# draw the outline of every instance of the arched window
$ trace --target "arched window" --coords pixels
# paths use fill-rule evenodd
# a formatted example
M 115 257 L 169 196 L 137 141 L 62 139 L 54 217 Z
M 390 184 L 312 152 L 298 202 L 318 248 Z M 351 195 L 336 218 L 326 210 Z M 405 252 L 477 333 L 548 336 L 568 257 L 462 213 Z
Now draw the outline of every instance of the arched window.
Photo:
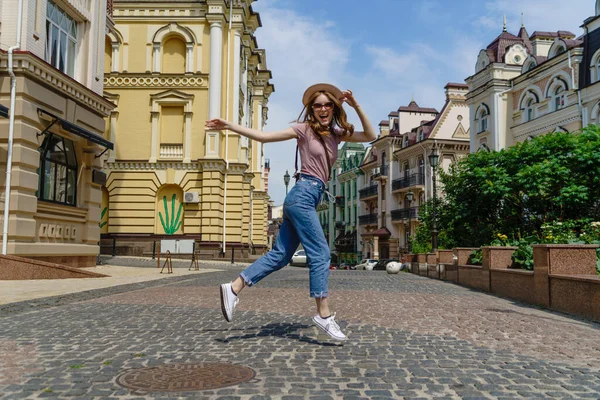
M 488 131 L 489 127 L 489 109 L 486 104 L 481 104 L 477 111 L 476 112 L 476 117 L 475 119 L 476 125 L 478 129 L 477 133 L 482 133 Z
M 534 112 L 533 107 L 534 103 L 534 99 L 531 98 L 527 101 L 526 106 L 526 111 L 527 121 L 531 121 L 534 117 Z
M 522 99 L 520 108 L 522 111 L 522 119 L 523 123 L 533 120 L 536 116 L 536 105 L 539 101 L 538 95 L 532 90 L 528 90 Z
M 40 173 L 39 188 L 37 196 L 41 200 L 45 200 L 73 206 L 77 206 L 77 160 L 73 142 L 58 135 L 51 134 L 46 136 L 40 150 Z
M 173 185 L 165 185 L 159 189 L 156 199 L 155 234 L 166 235 L 178 235 L 184 233 L 184 216 L 183 191 L 179 186 Z
M 186 59 L 186 46 L 183 40 L 176 36 L 171 36 L 163 43 L 163 49 L 162 72 L 167 73 L 181 74 L 185 73 Z
M 560 94 L 566 90 L 561 86 L 557 86 L 554 92 L 554 110 L 558 110 L 564 106 L 564 94 Z
M 596 71 L 595 82 L 600 81 L 600 57 L 598 57 L 595 64 Z

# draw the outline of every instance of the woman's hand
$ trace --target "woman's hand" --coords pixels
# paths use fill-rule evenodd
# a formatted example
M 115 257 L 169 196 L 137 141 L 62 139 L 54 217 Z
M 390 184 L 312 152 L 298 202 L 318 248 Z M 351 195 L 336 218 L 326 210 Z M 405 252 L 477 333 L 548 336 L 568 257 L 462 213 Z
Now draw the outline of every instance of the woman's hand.
M 207 120 L 205 124 L 205 128 L 210 129 L 221 130 L 225 130 L 230 129 L 230 124 L 229 122 L 225 120 L 220 118 L 216 118 L 216 119 Z
M 347 89 L 348 90 L 342 91 L 343 98 L 342 96 L 342 101 L 343 101 L 350 105 L 351 107 L 355 108 L 359 106 L 351 90 Z

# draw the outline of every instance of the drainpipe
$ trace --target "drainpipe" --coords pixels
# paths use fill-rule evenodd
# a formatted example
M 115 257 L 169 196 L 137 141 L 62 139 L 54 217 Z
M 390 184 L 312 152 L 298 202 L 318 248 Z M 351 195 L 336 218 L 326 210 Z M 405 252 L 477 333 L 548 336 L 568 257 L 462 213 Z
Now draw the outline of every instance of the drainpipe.
M 574 67 L 572 66 L 571 51 L 570 49 L 568 52 L 568 67 L 569 67 L 571 71 L 572 89 L 577 91 L 578 101 L 578 107 L 580 111 L 582 120 L 582 127 L 583 127 L 587 126 L 587 116 L 584 109 L 582 105 L 581 93 L 578 87 L 577 88 L 575 82 Z
M 14 134 L 14 127 L 16 95 L 16 76 L 13 70 L 13 52 L 21 47 L 22 14 L 23 0 L 18 0 L 17 32 L 16 44 L 8 49 L 8 72 L 11 78 L 11 85 L 9 119 L 9 132 L 7 152 L 6 179 L 4 216 L 3 227 L 2 255 L 7 255 L 7 246 L 9 219 L 11 184 L 12 158 Z
M 226 130 L 225 147 L 225 154 L 224 154 L 226 165 L 226 170 L 224 176 L 224 198 L 223 221 L 223 236 L 222 243 L 223 255 L 225 254 L 226 248 L 227 208 L 227 180 L 229 168 L 228 151 L 228 146 L 229 130 Z M 227 121 L 229 121 L 229 98 L 231 78 L 230 76 L 231 54 L 231 35 L 233 11 L 233 1 L 230 0 L 229 4 L 230 8 L 228 31 L 228 40 L 227 63 L 227 73 L 226 110 Z M 232 246 L 232 255 L 234 250 Z

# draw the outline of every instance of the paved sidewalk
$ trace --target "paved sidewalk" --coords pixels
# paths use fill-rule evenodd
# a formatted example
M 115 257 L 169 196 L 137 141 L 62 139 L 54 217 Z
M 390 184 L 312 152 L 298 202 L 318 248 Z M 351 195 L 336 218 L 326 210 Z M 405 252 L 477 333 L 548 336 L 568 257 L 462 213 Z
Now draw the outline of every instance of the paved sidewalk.
M 138 257 L 109 257 L 103 256 L 104 263 L 88 270 L 108 276 L 104 278 L 41 279 L 33 280 L 0 280 L 0 305 L 69 294 L 136 283 L 140 283 L 168 278 L 220 271 L 224 268 L 231 268 L 232 264 L 229 262 L 199 261 L 199 270 L 189 270 L 190 260 L 173 260 L 173 274 L 168 274 L 166 266 L 161 274 L 161 270 L 165 260 L 161 260 L 160 268 L 157 267 L 157 260 Z M 235 268 L 244 264 L 234 264 Z
M 429 399 L 600 398 L 600 325 L 527 306 L 451 284 L 408 274 L 389 275 L 382 271 L 332 271 L 330 281 L 331 301 L 343 328 L 351 339 L 343 346 L 324 338 L 311 323 L 315 302 L 308 297 L 308 270 L 288 267 L 243 292 L 232 323 L 225 323 L 220 313 L 218 284 L 235 278 L 242 267 L 203 265 L 205 273 L 177 276 L 92 291 L 84 297 L 64 296 L 61 302 L 43 302 L 28 308 L 0 309 L 0 399 L 33 398 L 86 398 L 301 399 Z M 165 392 L 127 389 L 117 378 L 138 368 L 221 363 L 251 368 L 257 375 L 247 382 L 220 389 Z

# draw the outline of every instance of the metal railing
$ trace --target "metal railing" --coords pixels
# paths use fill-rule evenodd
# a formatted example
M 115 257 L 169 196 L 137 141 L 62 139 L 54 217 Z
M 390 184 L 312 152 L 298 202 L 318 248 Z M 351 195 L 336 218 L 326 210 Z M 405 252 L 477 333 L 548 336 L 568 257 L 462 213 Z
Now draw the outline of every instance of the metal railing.
M 363 226 L 364 225 L 377 224 L 378 220 L 378 214 L 369 214 L 367 215 L 363 215 L 359 216 L 359 225 Z
M 392 221 L 396 221 L 410 218 L 413 219 L 417 219 L 418 215 L 419 207 L 410 207 L 412 208 L 407 208 L 392 210 L 391 214 L 392 218 Z
M 424 185 L 425 181 L 424 174 L 418 173 L 417 174 L 413 174 L 407 177 L 396 179 L 392 181 L 392 190 L 395 190 L 407 188 L 414 186 L 420 185 Z
M 359 191 L 359 198 L 361 199 L 373 196 L 378 194 L 378 184 L 376 184 L 368 187 Z

